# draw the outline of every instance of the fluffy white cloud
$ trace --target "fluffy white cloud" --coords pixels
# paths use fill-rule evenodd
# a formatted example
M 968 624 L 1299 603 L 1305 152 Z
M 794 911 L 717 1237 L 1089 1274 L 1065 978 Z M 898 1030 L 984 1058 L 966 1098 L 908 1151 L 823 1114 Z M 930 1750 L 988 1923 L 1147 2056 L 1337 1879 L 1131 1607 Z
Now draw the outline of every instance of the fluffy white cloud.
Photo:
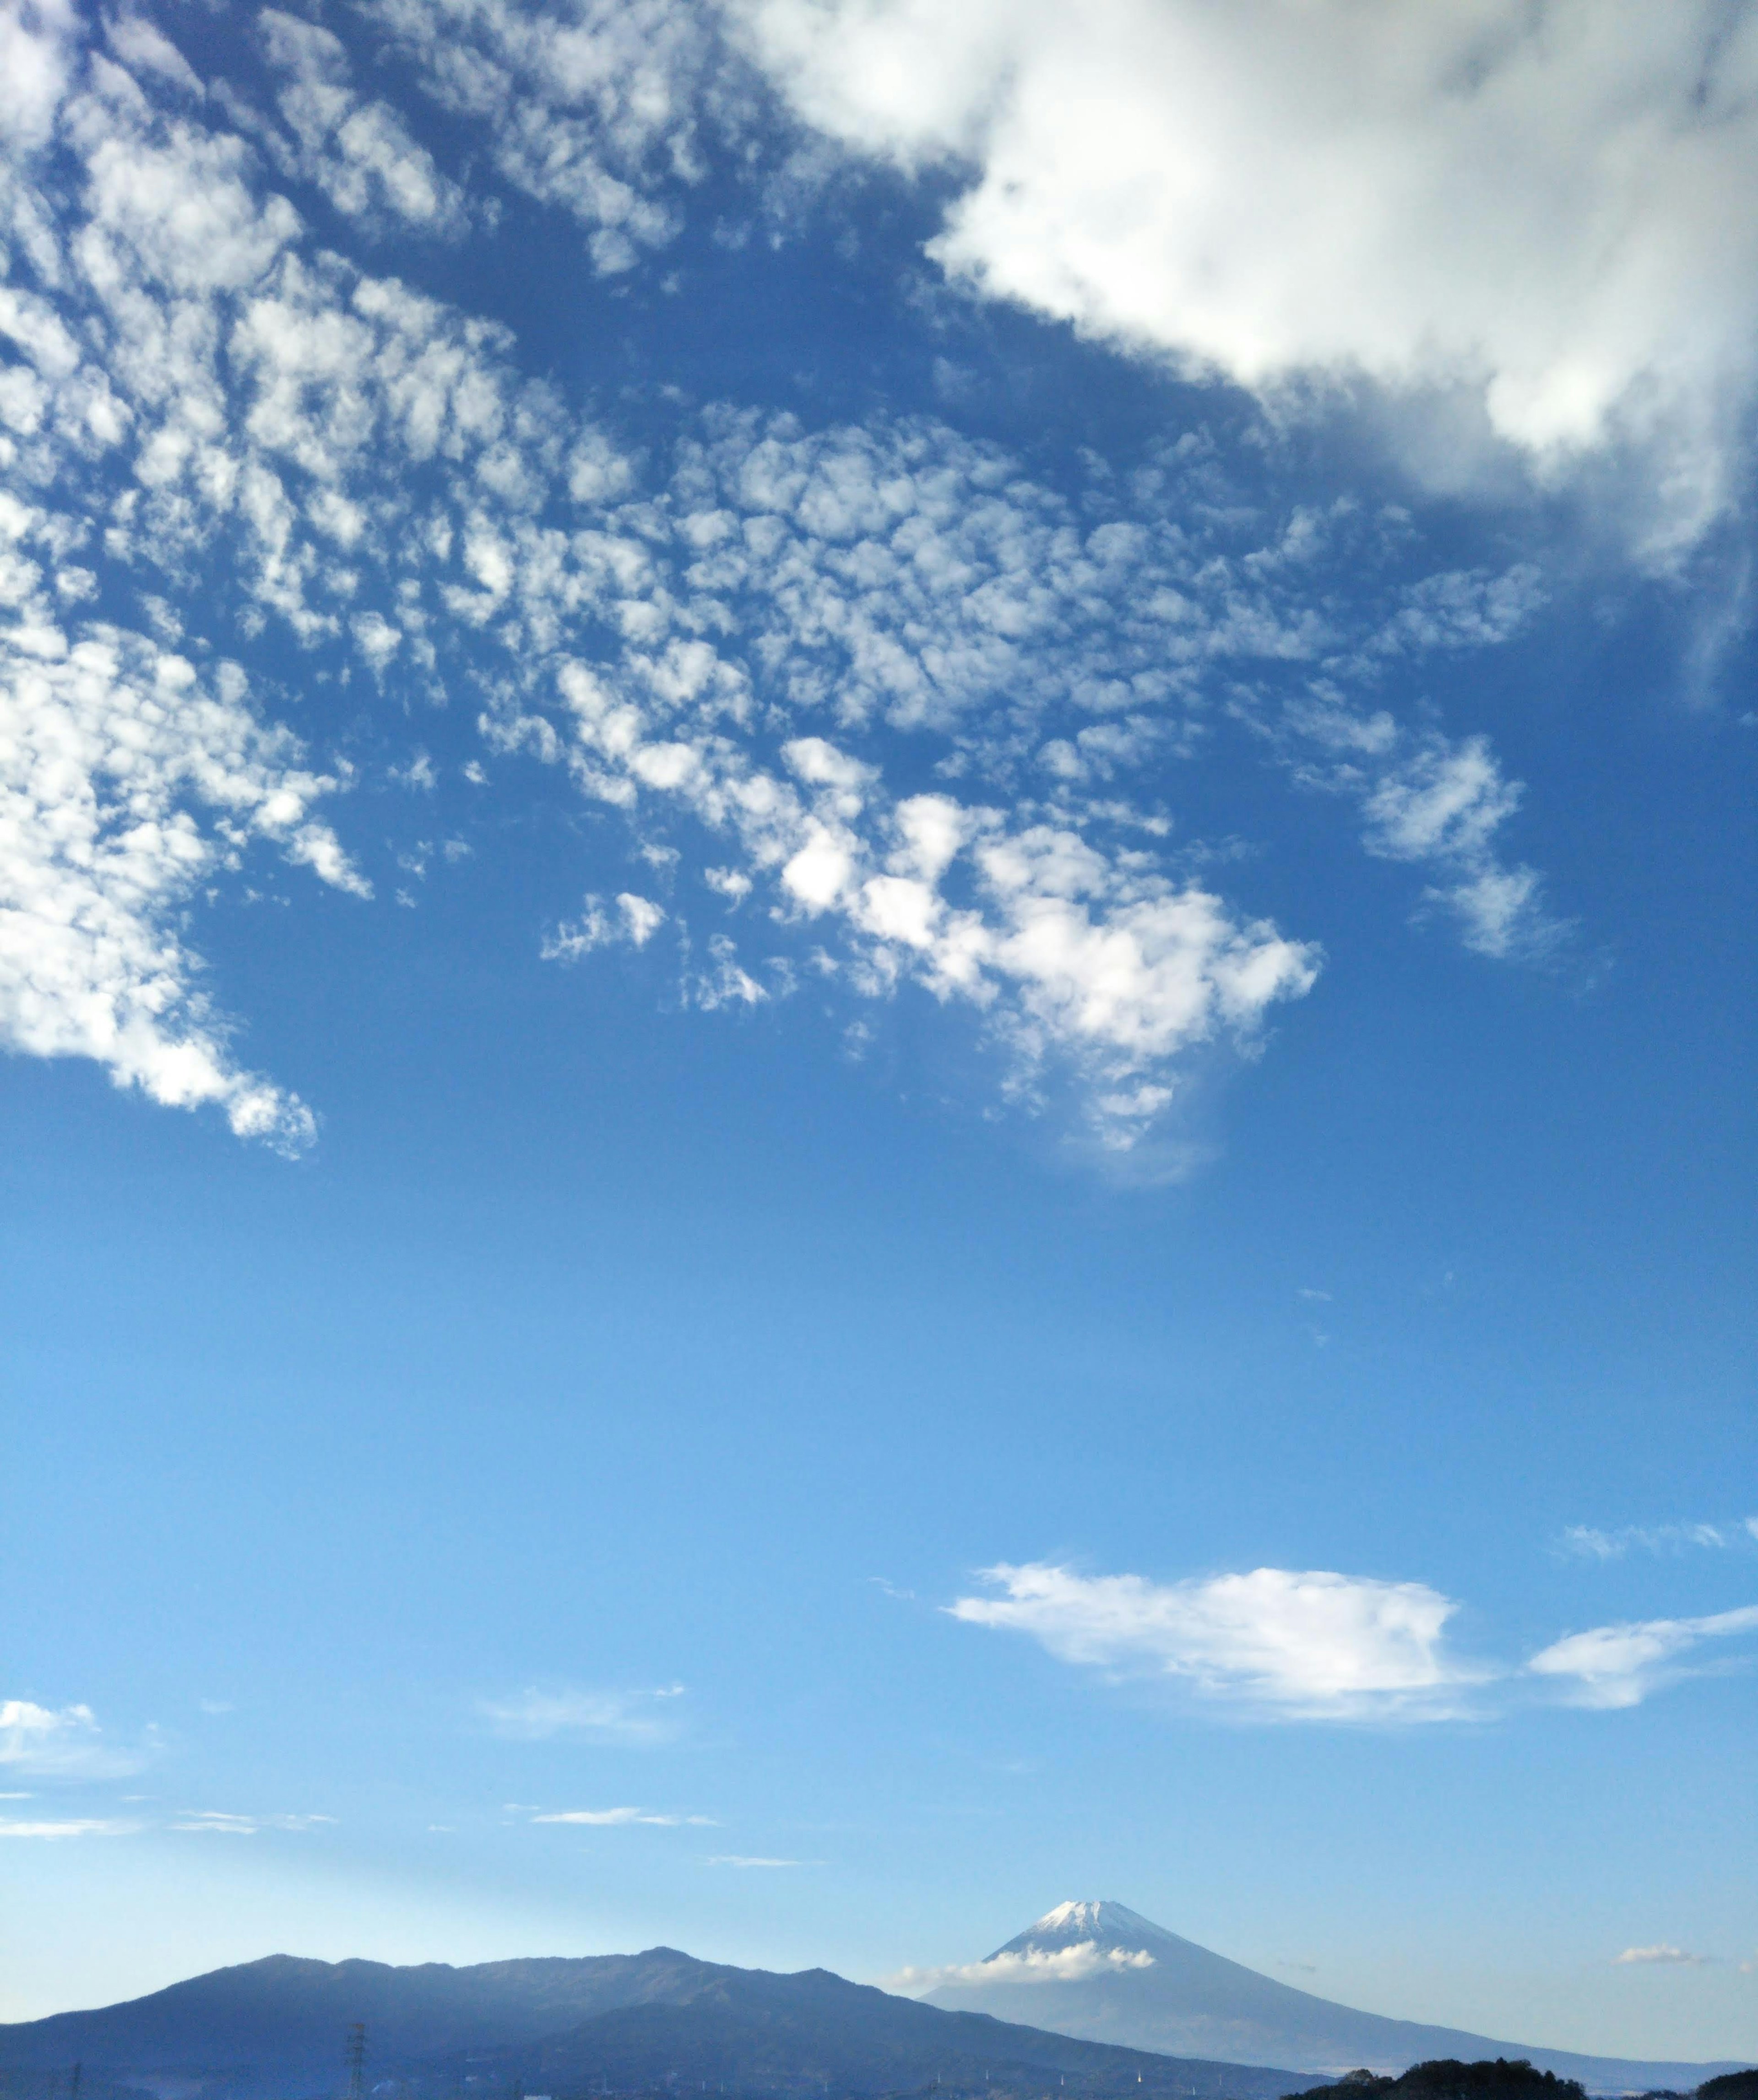
M 9 1699 L 0 1702 L 0 1768 L 16 1774 L 78 1779 L 95 1779 L 124 1776 L 139 1768 L 143 1754 L 106 1742 L 91 1706 L 81 1704 L 51 1710 L 29 1700 Z
M 478 1711 L 497 1734 L 516 1740 L 540 1740 L 568 1737 L 626 1745 L 654 1744 L 675 1736 L 679 1725 L 669 1703 L 682 1696 L 683 1686 L 672 1686 L 635 1692 L 530 1689 L 513 1698 L 479 1702 Z
M 574 962 L 602 947 L 623 942 L 638 948 L 643 946 L 668 917 L 664 907 L 634 893 L 620 893 L 612 909 L 598 895 L 587 895 L 580 919 L 560 923 L 555 933 L 544 941 L 540 950 L 544 959 Z
M 197 987 L 197 964 L 175 933 L 176 915 L 203 882 L 262 840 L 338 887 L 364 889 L 331 831 L 310 814 L 313 802 L 337 783 L 303 770 L 291 734 L 264 726 L 246 705 L 244 675 L 225 665 L 206 688 L 189 661 L 138 635 L 93 627 L 70 643 L 40 629 L 0 635 L 0 1035 L 11 1048 L 40 1056 L 82 1056 L 102 1062 L 116 1079 L 170 1105 L 220 1105 L 237 1133 L 295 1148 L 312 1136 L 312 1117 L 295 1097 L 239 1068 L 229 1053 L 226 1031 Z
M 1091 1577 L 1057 1564 L 1001 1564 L 982 1573 L 996 1595 L 959 1598 L 947 1610 L 962 1622 L 1027 1634 L 1059 1660 L 1120 1679 L 1170 1677 L 1207 1701 L 1230 1704 L 1265 1718 L 1420 1721 L 1482 1713 L 1482 1689 L 1495 1684 L 1502 1699 L 1545 1688 L 1569 1704 L 1601 1710 L 1630 1708 L 1665 1686 L 1712 1667 L 1685 1661 L 1705 1643 L 1758 1633 L 1758 1606 L 1702 1617 L 1613 1625 L 1561 1638 L 1531 1657 L 1517 1671 L 1500 1663 L 1464 1660 L 1448 1649 L 1446 1629 L 1458 1605 L 1425 1584 L 1272 1569 L 1161 1585 L 1133 1575 Z
M 270 64 L 282 79 L 276 104 L 295 143 L 275 155 L 286 170 L 316 182 L 337 209 L 352 218 L 449 236 L 462 233 L 468 221 L 463 193 L 410 135 L 401 117 L 382 100 L 364 101 L 353 89 L 350 63 L 340 40 L 321 27 L 272 7 L 258 16 L 258 31 Z M 271 133 L 264 135 L 272 149 L 281 143 Z
M 1155 1957 L 1146 1951 L 1103 1947 L 1088 1940 L 1053 1949 L 1029 1948 L 1022 1952 L 1001 1952 L 978 1962 L 932 1967 L 907 1967 L 883 1980 L 883 1987 L 906 1996 L 921 1995 L 947 1985 L 1030 1984 L 1084 1982 L 1099 1975 L 1148 1969 L 1155 1965 Z
M 1650 536 L 1657 549 L 1689 540 L 1725 501 L 1739 413 L 1751 396 L 1758 331 L 1758 17 L 1703 0 L 1657 9 L 1640 0 L 1447 0 L 1411 11 L 1392 1 L 1103 0 L 1074 12 L 1051 0 L 974 0 L 952 17 L 925 0 L 735 0 L 753 46 L 806 119 L 855 149 L 903 164 L 974 170 L 930 250 L 957 280 L 1125 344 L 1272 395 L 1308 375 L 1469 391 L 1485 430 L 1553 469 L 1589 448 L 1628 439 L 1654 448 Z M 1455 417 L 1447 449 L 1469 448 L 1469 425 Z
M 589 230 L 588 250 L 599 271 L 614 275 L 674 237 L 680 222 L 671 195 L 699 180 L 705 171 L 698 139 L 704 121 L 725 121 L 737 91 L 709 18 L 683 0 L 559 0 L 531 7 L 506 0 L 360 0 L 359 14 L 417 66 L 421 85 L 447 112 L 484 126 L 497 173 L 513 187 L 571 214 Z
M 961 1598 L 947 1609 L 965 1623 L 1027 1633 L 1060 1660 L 1123 1675 L 1167 1675 L 1211 1699 L 1229 1701 L 1265 1714 L 1308 1719 L 1432 1719 L 1460 1713 L 1469 1688 L 1489 1674 L 1449 1653 L 1444 1635 L 1455 1603 L 1423 1584 L 1269 1568 L 1173 1584 L 1156 1584 L 1138 1576 L 1088 1577 L 1051 1564 L 1002 1564 L 984 1573 L 1000 1596 Z
M 38 147 L 47 139 L 74 64 L 74 40 L 79 21 L 73 0 L 39 0 L 30 10 L 12 6 L 0 11 L 0 133 L 15 150 Z
M 1589 1707 L 1617 1709 L 1637 1705 L 1658 1688 L 1692 1672 L 1684 1660 L 1706 1643 L 1758 1632 L 1758 1605 L 1698 1617 L 1662 1619 L 1603 1626 L 1564 1637 L 1531 1657 L 1526 1667 L 1536 1674 L 1557 1682 L 1573 1703 Z

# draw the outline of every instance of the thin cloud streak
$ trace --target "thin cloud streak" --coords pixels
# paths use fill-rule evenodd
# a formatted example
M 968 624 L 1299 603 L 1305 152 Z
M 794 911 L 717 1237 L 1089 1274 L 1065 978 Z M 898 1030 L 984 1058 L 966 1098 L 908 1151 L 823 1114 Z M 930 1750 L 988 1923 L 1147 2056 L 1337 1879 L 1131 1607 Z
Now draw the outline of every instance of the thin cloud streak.
M 644 1691 L 544 1690 L 535 1687 L 510 1699 L 479 1701 L 476 1710 L 497 1734 L 510 1739 L 537 1741 L 569 1738 L 631 1745 L 656 1744 L 673 1740 L 680 1731 L 681 1721 L 669 1710 L 668 1703 L 683 1696 L 684 1687 L 676 1684 Z
M 1635 1551 L 1659 1555 L 1700 1550 L 1724 1551 L 1758 1547 L 1758 1516 L 1739 1520 L 1623 1526 L 1609 1530 L 1583 1524 L 1567 1526 L 1561 1537 L 1562 1551 L 1590 1561 L 1604 1562 L 1621 1559 Z
M 94 1837 L 120 1837 L 137 1833 L 144 1827 L 137 1822 L 105 1819 L 65 1819 L 35 1821 L 15 1819 L 0 1819 L 0 1838 L 55 1841 Z
M 718 1827 L 715 1819 L 700 1815 L 649 1812 L 635 1807 L 620 1807 L 603 1810 L 574 1810 L 532 1814 L 529 1820 L 534 1824 L 556 1824 L 603 1828 L 646 1825 L 658 1827 Z
M 766 1855 L 712 1855 L 705 1863 L 710 1867 L 727 1867 L 739 1869 L 775 1869 L 826 1867 L 831 1863 L 822 1860 L 806 1860 L 767 1856 Z

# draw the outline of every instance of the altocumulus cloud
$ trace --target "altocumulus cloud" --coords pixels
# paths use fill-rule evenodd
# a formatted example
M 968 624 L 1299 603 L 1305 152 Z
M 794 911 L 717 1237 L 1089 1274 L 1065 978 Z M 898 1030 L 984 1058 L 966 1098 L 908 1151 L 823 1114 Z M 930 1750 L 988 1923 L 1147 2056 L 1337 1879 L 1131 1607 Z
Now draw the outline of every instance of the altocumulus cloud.
M 1540 1688 L 1569 1704 L 1606 1710 L 1636 1706 L 1656 1691 L 1708 1666 L 1686 1660 L 1705 1643 L 1758 1633 L 1758 1606 L 1703 1617 L 1603 1626 L 1560 1639 L 1517 1665 L 1459 1657 L 1446 1641 L 1458 1604 L 1423 1583 L 1272 1568 L 1161 1584 L 1137 1575 L 1091 1576 L 1053 1564 L 1000 1564 L 982 1573 L 994 1595 L 961 1598 L 945 1608 L 964 1623 L 1027 1634 L 1060 1661 L 1097 1670 L 1114 1679 L 1170 1679 L 1205 1704 L 1272 1720 L 1417 1722 L 1490 1714 L 1489 1688 L 1498 1705 Z
M 1023 1106 L 1067 1101 L 1084 1137 L 1112 1157 L 1145 1147 L 1202 1061 L 1257 1053 L 1276 1013 L 1317 982 L 1318 944 L 1221 889 L 1212 856 L 1171 849 L 1164 774 L 1240 727 L 1296 790 L 1336 798 L 1369 854 L 1410 871 L 1413 906 L 1488 957 L 1543 957 L 1567 938 L 1537 871 L 1508 848 L 1522 793 L 1485 738 L 1398 719 L 1382 692 L 1415 663 L 1504 645 L 1543 610 L 1535 569 L 1425 567 L 1402 511 L 1263 498 L 1195 431 L 1071 492 L 939 421 L 892 417 L 816 429 L 726 404 L 684 412 L 638 462 L 578 405 L 523 373 L 511 333 L 373 267 L 383 234 L 464 240 L 494 203 L 438 164 L 329 31 L 271 8 L 254 24 L 266 86 L 203 80 L 165 32 L 133 14 L 108 29 L 51 5 L 5 21 L 3 203 L 15 227 L 0 306 L 0 1038 L 32 1055 L 85 1057 L 164 1104 L 218 1106 L 240 1134 L 297 1149 L 316 1130 L 307 1105 L 242 1062 L 185 930 L 190 906 L 277 858 L 361 905 L 372 892 L 342 831 L 352 773 L 276 722 L 253 651 L 291 641 L 322 674 L 379 699 L 388 740 L 413 702 L 473 694 L 484 757 L 508 775 L 618 814 L 654 880 L 532 929 L 554 961 L 678 942 L 683 995 L 702 1009 L 769 1005 L 809 978 L 858 1002 L 925 994 L 973 1027 Z M 1690 157 L 1742 152 L 1745 118 L 1672 120 L 1698 11 L 1670 11 L 1665 29 L 1608 7 L 1611 77 L 1641 86 L 1615 168 L 1594 88 L 1560 131 L 1514 116 L 1593 71 L 1583 12 L 1542 52 L 1494 7 L 1388 34 L 1376 10 L 1103 8 L 1071 57 L 1054 10 L 970 8 L 926 50 L 908 8 L 579 8 L 373 0 L 356 24 L 486 146 L 494 179 L 579 223 L 596 268 L 617 276 L 673 240 L 714 152 L 734 141 L 792 152 L 765 79 L 852 147 L 918 161 L 957 152 L 979 168 L 939 250 L 956 274 L 1262 386 L 1316 360 L 1409 380 L 1464 368 L 1504 438 L 1547 460 L 1628 431 L 1667 446 L 1675 537 L 1720 502 L 1710 383 L 1738 395 L 1734 327 L 1696 324 L 1741 307 L 1744 248 L 1708 292 L 1671 221 Z M 1386 225 L 1356 222 L 1357 298 L 1304 291 L 1304 258 L 1336 242 L 1305 229 L 1283 311 L 1252 318 L 1281 252 L 1226 244 L 1208 304 L 1188 297 L 1189 259 L 1299 77 L 1306 144 L 1326 166 L 1327 126 L 1384 147 Z M 1618 224 L 1603 299 L 1580 290 L 1576 219 L 1552 212 L 1564 259 L 1508 247 L 1501 205 L 1433 284 L 1408 266 L 1424 205 L 1500 125 Z M 1147 137 L 1187 139 L 1193 162 L 1146 214 L 1158 260 L 1109 256 L 1093 185 L 1132 182 Z M 1503 336 L 1514 267 L 1578 302 L 1526 345 Z M 1616 289 L 1658 253 L 1679 271 L 1690 343 Z M 286 189 L 320 194 L 369 260 L 320 245 Z M 1008 174 L 1019 157 L 1064 171 L 1065 223 L 1045 223 L 1042 184 Z M 409 743 L 386 754 L 385 777 L 431 787 L 432 762 Z M 1158 102 L 1182 86 L 1230 134 L 1209 135 Z M 1023 273 L 1028 249 L 1066 289 L 1063 307 Z M 1712 54 L 1715 95 L 1735 77 L 1738 36 Z M 1124 82 L 1102 140 L 1081 112 Z M 1190 64 L 1142 67 L 1126 51 L 1165 48 Z M 884 82 L 913 82 L 907 121 Z

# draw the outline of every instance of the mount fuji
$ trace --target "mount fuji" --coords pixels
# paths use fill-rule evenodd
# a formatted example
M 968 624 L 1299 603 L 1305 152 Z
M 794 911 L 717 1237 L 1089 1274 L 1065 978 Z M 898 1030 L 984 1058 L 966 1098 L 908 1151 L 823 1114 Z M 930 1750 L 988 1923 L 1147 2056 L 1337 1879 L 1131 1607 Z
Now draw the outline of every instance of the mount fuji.
M 1280 2064 L 1292 2069 L 1336 2075 L 1358 2067 L 1395 2073 L 1422 2059 L 1521 2057 L 1600 2093 L 1691 2089 L 1734 2064 L 1641 2062 L 1591 2056 L 1509 2042 L 1354 2010 L 1283 1984 L 1169 1932 L 1118 1902 L 1062 1903 L 983 1961 L 942 1975 L 926 2002 L 949 2010 L 974 2010 L 1073 2036 L 1145 2050 L 1235 2062 Z

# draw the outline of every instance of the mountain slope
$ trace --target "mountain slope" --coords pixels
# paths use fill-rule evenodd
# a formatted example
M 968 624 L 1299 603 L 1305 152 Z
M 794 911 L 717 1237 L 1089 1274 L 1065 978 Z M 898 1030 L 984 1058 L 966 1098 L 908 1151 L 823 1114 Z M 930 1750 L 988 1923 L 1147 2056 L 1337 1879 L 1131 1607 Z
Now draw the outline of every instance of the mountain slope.
M 539 2089 L 559 2093 L 640 2089 L 682 2079 L 749 2093 L 877 2093 L 940 2085 L 943 2090 L 1044 2093 L 1048 2087 L 1101 2100 L 1268 2100 L 1309 2080 L 1233 2063 L 1188 2063 L 1005 2024 L 983 2014 L 943 2011 L 815 1970 L 786 1976 L 702 1962 L 658 1948 L 635 1956 L 398 1968 L 362 1961 L 332 1964 L 277 1957 L 201 1976 L 130 2003 L 0 2028 L 0 2071 L 49 2077 L 80 2060 L 91 2074 L 182 2100 L 290 2100 L 338 2089 L 347 2026 L 366 2023 L 369 2083 L 408 2088 L 409 2100 L 450 2100 Z
M 1285 1985 L 1175 1935 L 1117 1903 L 1064 1903 L 986 1959 L 930 1992 L 925 2001 L 942 2008 L 980 2010 L 1084 2038 L 1143 2049 L 1242 2062 L 1270 2062 L 1333 2075 L 1356 2067 L 1395 2072 L 1425 2058 L 1520 2056 L 1599 2092 L 1693 2087 L 1727 2064 L 1646 2063 L 1500 2042 L 1475 2034 L 1362 2013 Z
M 663 1947 L 632 1956 L 514 1960 L 457 1968 L 441 1963 L 400 1966 L 357 1960 L 332 1963 L 280 1955 L 208 1973 L 132 2001 L 0 2027 L 0 2066 L 43 2068 L 77 2060 L 140 2070 L 178 2070 L 194 2065 L 261 2065 L 336 2070 L 345 2027 L 358 2020 L 368 2024 L 375 2060 L 419 2057 L 537 2039 L 611 2009 L 655 2000 L 677 2002 L 711 1965 Z
M 788 1975 L 733 1970 L 720 1971 L 682 2005 L 642 2005 L 600 2015 L 570 2033 L 471 2061 L 484 2080 L 561 2092 L 602 2080 L 625 2089 L 662 2081 L 718 2085 L 749 2092 L 802 2089 L 862 2094 L 917 2090 L 933 2085 L 953 2092 L 1056 2091 L 1137 2100 L 1222 2100 L 1222 2095 L 1265 2100 L 1311 2081 L 1277 2070 L 1181 2059 L 1086 2042 L 972 2014 L 943 2012 L 819 1970 Z

